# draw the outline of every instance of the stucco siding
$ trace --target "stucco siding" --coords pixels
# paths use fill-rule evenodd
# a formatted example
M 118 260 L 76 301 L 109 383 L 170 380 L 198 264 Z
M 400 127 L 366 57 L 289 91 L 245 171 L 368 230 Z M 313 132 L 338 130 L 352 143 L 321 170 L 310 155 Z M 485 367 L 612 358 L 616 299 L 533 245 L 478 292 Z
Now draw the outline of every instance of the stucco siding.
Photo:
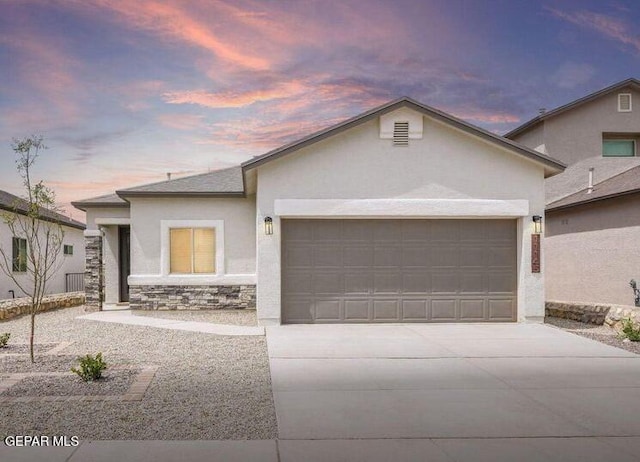
M 631 278 L 640 281 L 640 216 L 633 211 L 640 209 L 640 194 L 614 198 L 547 214 L 546 235 L 544 242 L 546 249 L 546 287 L 548 300 L 620 304 L 633 304 L 633 294 L 628 284 Z
M 547 153 L 545 142 L 544 131 L 544 122 L 540 123 L 535 127 L 522 133 L 515 137 L 513 137 L 513 140 L 525 146 L 543 153 Z
M 100 227 L 96 223 L 96 219 L 112 218 L 121 219 L 125 219 L 130 217 L 130 209 L 127 207 L 91 207 L 87 209 L 86 216 L 87 230 L 96 230 Z
M 528 201 L 530 214 L 544 214 L 544 176 L 543 167 L 513 153 L 448 126 L 425 117 L 423 139 L 411 139 L 408 147 L 393 147 L 391 140 L 380 139 L 378 121 L 374 120 L 260 167 L 258 171 L 258 222 L 266 216 L 274 217 L 274 235 L 268 236 L 262 232 L 258 232 L 258 315 L 264 323 L 280 321 L 280 258 L 279 217 L 274 214 L 275 200 L 282 199 L 487 199 Z M 544 289 L 541 275 L 530 272 L 530 216 L 518 219 L 518 288 L 519 318 L 544 316 Z
M 63 249 L 61 249 L 58 261 L 60 265 L 57 271 L 50 281 L 46 293 L 48 294 L 61 293 L 65 291 L 65 273 L 84 273 L 84 260 L 85 256 L 83 230 L 64 226 L 64 244 L 73 246 L 73 255 L 69 256 L 63 254 Z M 21 297 L 23 294 L 15 283 L 6 275 L 0 272 L 0 299 L 11 298 L 12 296 L 9 290 L 13 290 L 16 297 Z M 12 252 L 12 235 L 8 227 L 4 221 L 0 218 L 0 245 L 11 258 Z M 19 281 L 28 285 L 29 278 L 26 272 L 18 275 Z
M 240 275 L 255 274 L 256 248 L 255 196 L 246 198 L 138 198 L 131 199 L 131 250 L 132 254 L 131 271 L 132 276 L 147 275 L 158 275 L 162 274 L 161 261 L 162 240 L 161 226 L 162 220 L 212 220 L 224 222 L 224 236 L 216 236 L 224 239 L 224 266 L 217 271 L 229 275 Z

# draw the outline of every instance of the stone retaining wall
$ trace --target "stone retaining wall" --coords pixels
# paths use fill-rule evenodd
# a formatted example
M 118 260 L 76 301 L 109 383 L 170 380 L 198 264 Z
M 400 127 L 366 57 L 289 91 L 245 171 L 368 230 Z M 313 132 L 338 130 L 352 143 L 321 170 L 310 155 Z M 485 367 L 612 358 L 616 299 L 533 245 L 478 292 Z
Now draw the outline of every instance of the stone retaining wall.
M 617 324 L 624 319 L 630 318 L 640 324 L 640 308 L 626 305 L 597 304 L 573 302 L 551 301 L 547 301 L 545 305 L 545 312 L 546 316 L 556 317 L 570 319 L 582 322 L 600 325 L 605 324 L 612 327 L 617 327 Z
M 85 294 L 82 292 L 68 292 L 70 293 L 57 294 L 45 296 L 43 300 L 40 312 L 48 311 L 63 308 L 83 305 L 85 302 Z M 0 320 L 8 320 L 29 313 L 30 307 L 30 298 L 17 298 L 15 299 L 0 300 Z
M 210 286 L 203 285 L 187 286 L 144 285 L 142 286 L 130 286 L 129 303 L 131 309 L 150 310 L 204 310 L 227 309 L 256 309 L 256 285 L 248 285 Z

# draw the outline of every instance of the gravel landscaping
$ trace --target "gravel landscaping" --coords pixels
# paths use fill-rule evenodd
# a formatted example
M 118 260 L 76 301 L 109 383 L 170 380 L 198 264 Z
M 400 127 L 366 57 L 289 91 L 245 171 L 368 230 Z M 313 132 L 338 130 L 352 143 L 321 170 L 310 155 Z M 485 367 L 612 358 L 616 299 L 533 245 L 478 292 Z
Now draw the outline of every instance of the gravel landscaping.
M 15 434 L 61 434 L 78 436 L 82 439 L 153 439 L 157 440 L 226 439 L 274 439 L 277 433 L 265 336 L 234 337 L 74 319 L 84 313 L 82 306 L 38 315 L 36 322 L 36 341 L 44 343 L 68 341 L 73 343 L 64 349 L 61 356 L 39 355 L 34 369 L 13 370 L 22 357 L 0 358 L 0 375 L 15 372 L 32 372 L 39 369 L 60 370 L 74 364 L 77 356 L 102 352 L 108 365 L 156 365 L 160 367 L 141 401 L 123 403 L 102 401 L 88 403 L 76 402 L 0 403 L 0 435 Z M 10 332 L 14 341 L 21 343 L 28 341 L 29 324 L 27 317 L 0 323 L 0 330 Z
M 30 348 L 28 344 L 13 344 L 9 343 L 4 347 L 0 349 L 0 355 L 7 354 L 29 354 Z M 34 345 L 34 352 L 36 355 L 39 354 L 44 353 L 56 347 L 58 345 L 55 343 L 49 343 L 45 344 L 39 343 Z
M 564 330 L 602 343 L 629 351 L 633 353 L 640 354 L 640 342 L 634 342 L 626 341 L 620 337 L 617 331 L 605 325 L 597 325 L 588 323 L 584 323 L 568 319 L 552 317 L 545 317 L 545 323 L 555 326 Z
M 29 356 L 0 356 L 0 372 L 5 373 L 21 373 L 44 372 L 69 372 L 72 367 L 77 367 L 77 356 L 69 355 L 36 355 L 36 362 L 32 363 Z
M 48 396 L 101 395 L 122 395 L 128 390 L 140 369 L 137 370 L 114 370 L 103 373 L 103 377 L 97 381 L 84 382 L 77 375 L 72 373 L 54 376 L 34 376 L 23 379 L 3 392 L 0 396 L 16 397 L 25 396 Z
M 257 326 L 257 318 L 255 310 L 193 310 L 149 311 L 135 310 L 131 312 L 137 316 L 141 316 L 158 318 L 175 320 L 205 322 L 229 325 L 252 326 Z

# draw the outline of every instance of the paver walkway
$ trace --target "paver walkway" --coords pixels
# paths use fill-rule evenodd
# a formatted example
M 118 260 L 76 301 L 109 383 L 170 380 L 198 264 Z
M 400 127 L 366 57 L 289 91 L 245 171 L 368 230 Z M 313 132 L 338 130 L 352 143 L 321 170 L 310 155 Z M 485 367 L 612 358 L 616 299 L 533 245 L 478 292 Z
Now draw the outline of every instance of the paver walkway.
M 144 326 L 166 329 L 179 330 L 230 336 L 259 336 L 265 333 L 264 327 L 258 326 L 243 326 L 216 324 L 207 322 L 185 321 L 134 315 L 131 310 L 120 310 L 116 311 L 100 311 L 80 316 L 76 319 L 82 319 L 105 322 Z

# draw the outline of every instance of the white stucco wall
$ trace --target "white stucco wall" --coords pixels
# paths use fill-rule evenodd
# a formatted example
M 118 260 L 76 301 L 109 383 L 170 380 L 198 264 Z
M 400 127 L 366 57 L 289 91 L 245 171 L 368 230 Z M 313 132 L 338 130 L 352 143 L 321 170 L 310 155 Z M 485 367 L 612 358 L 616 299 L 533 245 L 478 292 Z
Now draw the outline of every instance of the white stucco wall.
M 64 256 L 62 249 L 58 260 L 60 265 L 54 276 L 50 281 L 46 290 L 47 294 L 57 293 L 61 293 L 65 291 L 65 273 L 84 273 L 85 256 L 83 230 L 64 226 L 63 228 L 65 233 L 63 243 L 67 245 L 73 245 L 73 256 Z M 18 288 L 16 284 L 5 274 L 0 272 L 0 299 L 11 298 L 10 290 L 14 290 L 16 298 L 24 295 Z M 12 235 L 4 220 L 0 219 L 0 245 L 10 257 L 12 254 Z M 26 272 L 18 275 L 20 281 L 28 284 L 29 278 Z
M 487 142 L 425 117 L 423 139 L 412 139 L 409 147 L 392 147 L 392 140 L 380 139 L 378 120 L 374 120 L 259 167 L 257 177 L 258 282 L 257 295 L 258 316 L 263 324 L 279 323 L 281 306 L 280 281 L 281 244 L 280 239 L 280 217 L 275 212 L 275 201 L 282 199 L 398 199 L 523 200 L 529 202 L 529 215 L 518 219 L 519 248 L 518 253 L 518 319 L 541 319 L 544 314 L 544 290 L 542 274 L 532 274 L 530 270 L 530 249 L 531 215 L 544 215 L 544 175 L 542 166 Z M 274 217 L 274 235 L 265 235 L 262 223 L 265 216 Z M 398 216 L 391 207 L 388 217 Z
M 130 285 L 155 284 L 255 284 L 256 260 L 255 210 L 255 195 L 247 198 L 139 198 L 131 199 L 131 249 L 132 255 Z M 162 263 L 163 229 L 168 221 L 176 223 L 185 222 L 184 226 L 196 226 L 199 220 L 207 226 L 209 222 L 221 223 L 225 233 L 216 237 L 224 241 L 224 261 L 218 266 L 216 275 L 164 275 Z
M 97 230 L 100 226 L 96 223 L 96 219 L 125 219 L 130 217 L 130 209 L 127 207 L 89 207 L 86 212 L 86 217 L 87 229 L 92 230 Z

